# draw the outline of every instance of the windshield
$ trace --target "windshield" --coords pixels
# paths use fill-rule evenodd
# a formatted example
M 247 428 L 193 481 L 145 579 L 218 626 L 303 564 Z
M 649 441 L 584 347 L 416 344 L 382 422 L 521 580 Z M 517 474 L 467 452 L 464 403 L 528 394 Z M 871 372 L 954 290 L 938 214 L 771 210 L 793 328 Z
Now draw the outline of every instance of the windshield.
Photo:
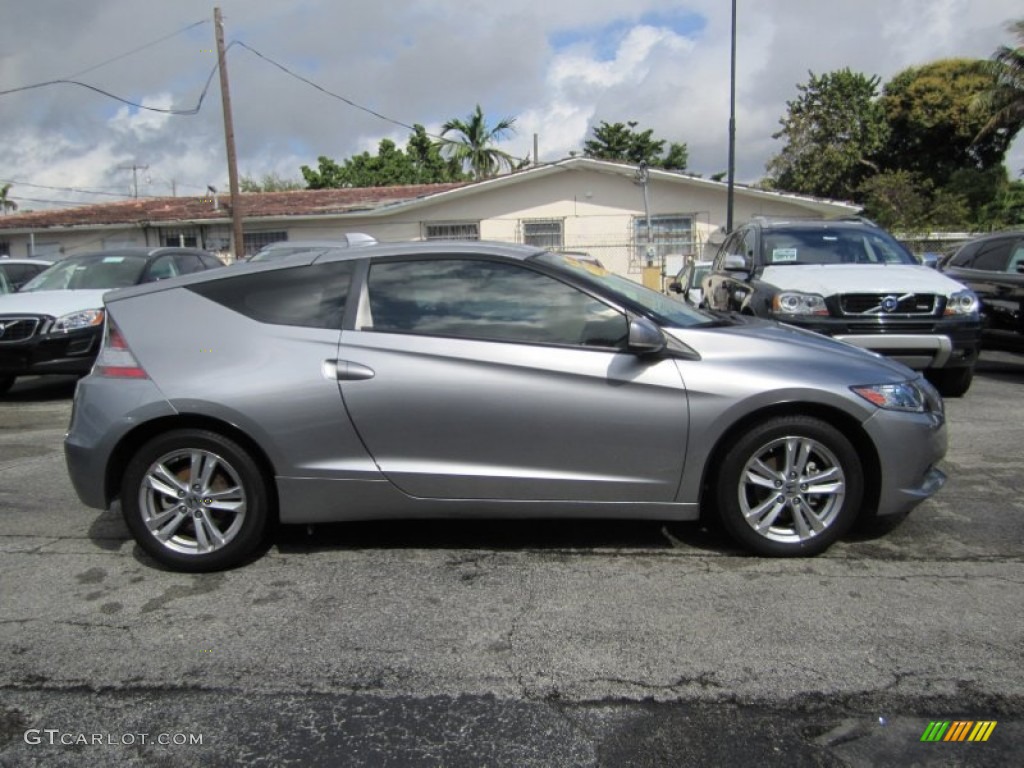
M 762 239 L 762 257 L 764 266 L 854 264 L 919 264 L 906 249 L 890 236 L 882 231 L 850 228 L 848 229 L 822 227 L 813 229 L 793 228 L 783 228 L 764 231 Z
M 21 292 L 57 290 L 95 289 L 110 289 L 131 286 L 139 282 L 148 258 L 141 255 L 109 255 L 71 257 L 56 263 L 39 274 L 21 288 Z
M 665 326 L 684 328 L 713 322 L 714 318 L 704 312 L 675 300 L 623 277 L 617 275 L 595 264 L 579 260 L 569 255 L 545 252 L 532 258 L 537 261 L 554 266 L 605 290 L 610 290 L 645 309 L 656 321 Z

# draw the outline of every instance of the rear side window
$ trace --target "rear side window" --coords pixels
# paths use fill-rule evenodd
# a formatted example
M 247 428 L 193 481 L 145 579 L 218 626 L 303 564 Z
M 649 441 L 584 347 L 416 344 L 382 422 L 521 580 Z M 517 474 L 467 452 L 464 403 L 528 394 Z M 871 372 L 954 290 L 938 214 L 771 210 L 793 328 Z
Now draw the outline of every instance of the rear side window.
M 235 276 L 189 286 L 189 290 L 261 323 L 334 329 L 340 329 L 355 263 L 346 261 L 310 265 Z

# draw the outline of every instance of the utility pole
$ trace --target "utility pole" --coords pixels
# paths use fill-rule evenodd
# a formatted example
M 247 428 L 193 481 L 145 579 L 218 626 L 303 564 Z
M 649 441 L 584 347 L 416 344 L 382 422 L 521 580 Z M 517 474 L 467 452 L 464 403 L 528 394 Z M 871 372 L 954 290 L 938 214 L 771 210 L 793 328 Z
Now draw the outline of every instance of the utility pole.
M 241 204 L 237 172 L 236 152 L 226 62 L 222 16 L 220 8 L 214 7 L 214 22 L 223 111 L 223 115 L 231 201 L 232 221 L 232 251 L 236 261 L 244 256 L 244 247 Z
M 735 113 L 736 59 L 736 0 L 732 0 L 731 45 L 730 98 L 729 138 L 728 159 L 727 220 L 726 225 L 727 232 L 732 232 L 733 228 L 734 194 L 735 161 L 735 136 L 736 132 Z
M 138 183 L 137 172 L 140 170 L 148 170 L 149 166 L 147 165 L 142 166 L 138 165 L 133 161 L 132 165 L 128 166 L 119 166 L 118 170 L 131 170 L 133 173 L 133 198 L 138 199 Z

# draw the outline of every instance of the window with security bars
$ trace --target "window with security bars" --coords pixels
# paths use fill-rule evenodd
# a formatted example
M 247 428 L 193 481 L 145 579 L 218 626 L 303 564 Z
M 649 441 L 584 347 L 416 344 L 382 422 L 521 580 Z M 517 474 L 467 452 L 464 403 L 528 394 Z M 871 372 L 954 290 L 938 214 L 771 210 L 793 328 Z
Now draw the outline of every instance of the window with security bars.
M 522 221 L 523 244 L 549 249 L 560 249 L 564 244 L 562 220 L 547 220 L 526 220 Z
M 266 246 L 274 243 L 288 240 L 288 233 L 285 231 L 269 231 L 267 232 L 247 232 L 243 233 L 243 249 L 246 256 L 254 254 Z
M 424 225 L 426 240 L 480 240 L 479 222 L 443 222 L 441 223 L 430 223 Z
M 651 228 L 651 237 L 648 241 L 647 217 L 636 217 L 634 225 L 634 242 L 637 252 L 643 261 L 648 261 L 647 250 L 649 244 L 654 248 L 653 261 L 660 263 L 665 256 L 692 253 L 694 248 L 693 221 L 692 216 L 676 215 L 650 216 Z

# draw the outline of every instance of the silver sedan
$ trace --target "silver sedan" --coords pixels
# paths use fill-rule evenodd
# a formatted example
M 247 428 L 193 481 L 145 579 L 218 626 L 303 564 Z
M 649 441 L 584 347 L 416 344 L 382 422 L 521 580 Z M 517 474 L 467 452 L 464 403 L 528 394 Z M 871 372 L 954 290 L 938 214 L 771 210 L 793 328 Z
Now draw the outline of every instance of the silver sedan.
M 705 313 L 571 257 L 517 245 L 431 242 L 303 251 L 274 261 L 184 277 L 106 294 L 105 342 L 92 374 L 79 382 L 65 449 L 70 476 L 83 503 L 104 510 L 117 499 L 139 545 L 159 562 L 179 570 L 202 571 L 233 567 L 251 558 L 274 520 L 290 525 L 361 519 L 436 517 L 603 517 L 687 520 L 714 515 L 737 541 L 756 554 L 771 556 L 815 555 L 829 547 L 860 516 L 907 512 L 940 488 L 945 476 L 935 467 L 946 451 L 943 403 L 933 388 L 907 367 L 827 338 L 768 321 Z

